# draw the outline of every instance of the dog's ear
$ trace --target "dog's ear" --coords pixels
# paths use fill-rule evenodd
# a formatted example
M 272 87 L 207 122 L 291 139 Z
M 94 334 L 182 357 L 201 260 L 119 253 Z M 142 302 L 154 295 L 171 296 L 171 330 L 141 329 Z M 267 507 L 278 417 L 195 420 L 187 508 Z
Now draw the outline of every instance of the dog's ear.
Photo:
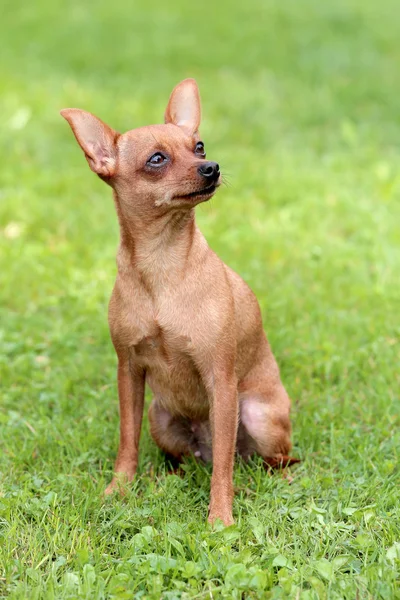
M 186 129 L 192 134 L 198 131 L 201 117 L 201 107 L 199 91 L 195 79 L 185 79 L 176 86 L 172 92 L 165 113 L 165 123 L 171 123 Z
M 113 176 L 115 172 L 117 151 L 115 143 L 120 134 L 113 130 L 99 119 L 90 113 L 83 110 L 72 108 L 68 108 L 60 111 L 60 113 L 68 122 L 75 136 L 85 155 L 91 170 L 96 173 L 101 177 L 108 178 Z

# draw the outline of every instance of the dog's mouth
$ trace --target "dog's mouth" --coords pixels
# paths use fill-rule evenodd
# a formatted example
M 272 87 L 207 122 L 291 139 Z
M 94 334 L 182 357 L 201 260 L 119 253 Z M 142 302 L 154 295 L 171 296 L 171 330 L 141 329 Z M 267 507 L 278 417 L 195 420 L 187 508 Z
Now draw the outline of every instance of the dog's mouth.
M 215 183 L 205 188 L 183 195 L 176 196 L 175 198 L 181 200 L 186 200 L 190 201 L 197 200 L 206 200 L 212 197 L 215 192 L 218 186 L 219 185 Z

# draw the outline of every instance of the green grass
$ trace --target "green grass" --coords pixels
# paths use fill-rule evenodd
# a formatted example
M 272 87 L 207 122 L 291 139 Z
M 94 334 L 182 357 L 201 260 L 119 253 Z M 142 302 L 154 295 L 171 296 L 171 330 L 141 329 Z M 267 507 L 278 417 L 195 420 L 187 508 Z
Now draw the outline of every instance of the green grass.
M 0 483 L 0 596 L 14 599 L 57 598 L 277 598 L 310 599 L 400 598 L 399 356 L 400 240 L 399 0 L 262 1 L 203 3 L 173 0 L 165 3 L 56 1 L 12 2 L 4 1 L 0 24 L 0 164 L 0 334 L 1 338 Z M 196 76 L 203 96 L 203 134 L 209 158 L 218 161 L 231 182 L 208 204 L 198 208 L 198 221 L 212 248 L 247 280 L 259 297 L 267 331 L 293 403 L 294 454 L 304 459 L 288 476 L 266 474 L 259 461 L 235 468 L 234 528 L 213 531 L 206 523 L 210 469 L 188 461 L 183 478 L 168 474 L 162 455 L 150 439 L 146 420 L 142 437 L 139 475 L 126 498 L 101 501 L 101 493 L 111 476 L 118 440 L 118 415 L 114 355 L 107 327 L 107 303 L 113 285 L 118 231 L 110 189 L 91 174 L 59 109 L 68 106 L 85 107 L 119 130 L 160 121 L 172 86 L 186 76 Z

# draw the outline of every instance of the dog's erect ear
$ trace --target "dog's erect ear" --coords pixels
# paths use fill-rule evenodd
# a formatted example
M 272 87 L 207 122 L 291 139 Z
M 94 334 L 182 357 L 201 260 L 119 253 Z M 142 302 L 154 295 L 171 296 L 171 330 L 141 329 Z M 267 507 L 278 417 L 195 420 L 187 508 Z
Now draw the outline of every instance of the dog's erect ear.
M 77 141 L 84 152 L 90 168 L 101 177 L 111 177 L 114 175 L 116 163 L 116 147 L 115 143 L 119 134 L 113 130 L 99 119 L 90 113 L 83 110 L 72 108 L 60 110 L 60 113 L 68 122 L 72 129 Z
M 201 113 L 200 97 L 197 82 L 193 79 L 185 79 L 176 86 L 172 92 L 165 113 L 165 123 L 171 123 L 189 130 L 191 134 L 196 133 L 200 125 Z

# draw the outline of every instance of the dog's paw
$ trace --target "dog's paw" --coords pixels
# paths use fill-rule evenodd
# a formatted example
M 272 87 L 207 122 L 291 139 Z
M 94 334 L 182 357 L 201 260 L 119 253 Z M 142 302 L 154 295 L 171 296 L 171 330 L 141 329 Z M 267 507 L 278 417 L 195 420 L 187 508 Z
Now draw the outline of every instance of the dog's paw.
M 284 455 L 273 457 L 264 457 L 264 464 L 266 468 L 277 469 L 283 469 L 285 468 L 301 462 L 301 460 L 297 458 Z
M 112 495 L 116 490 L 117 492 L 117 487 L 118 487 L 115 481 L 113 479 L 112 481 L 106 488 L 103 493 L 104 496 L 108 496 Z
M 126 474 L 121 473 L 114 476 L 111 482 L 104 491 L 103 495 L 106 497 L 111 495 L 117 493 L 122 496 L 126 495 L 128 485 L 130 480 Z
M 208 518 L 208 522 L 212 525 L 216 525 L 218 521 L 221 521 L 224 526 L 227 527 L 234 524 L 234 521 L 231 510 L 221 509 L 213 509 L 215 510 L 210 510 Z

